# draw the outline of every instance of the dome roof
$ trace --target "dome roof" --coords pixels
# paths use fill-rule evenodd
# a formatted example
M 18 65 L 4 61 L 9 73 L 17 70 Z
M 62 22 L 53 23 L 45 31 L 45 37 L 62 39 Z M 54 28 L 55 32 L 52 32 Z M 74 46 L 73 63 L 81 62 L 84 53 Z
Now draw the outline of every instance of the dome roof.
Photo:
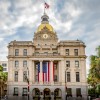
M 38 28 L 37 31 L 37 32 L 40 31 L 45 27 L 50 31 L 53 31 L 53 27 L 48 23 L 41 23 Z
M 49 31 L 53 31 L 53 27 L 50 25 L 48 20 L 49 18 L 45 12 L 44 15 L 40 18 L 42 19 L 41 23 L 38 28 L 37 31 L 37 32 L 41 31 L 45 26 Z

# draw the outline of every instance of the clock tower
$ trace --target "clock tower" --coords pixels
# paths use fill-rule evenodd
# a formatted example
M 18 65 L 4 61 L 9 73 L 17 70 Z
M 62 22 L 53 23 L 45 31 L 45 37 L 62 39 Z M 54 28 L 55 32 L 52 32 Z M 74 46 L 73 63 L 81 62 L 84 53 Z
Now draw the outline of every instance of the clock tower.
M 45 45 L 57 45 L 58 41 L 58 39 L 56 33 L 51 25 L 50 25 L 48 20 L 49 18 L 45 12 L 44 15 L 40 18 L 42 19 L 41 23 L 38 27 L 37 31 L 34 33 L 33 43 L 37 45 L 42 45 L 40 46 Z

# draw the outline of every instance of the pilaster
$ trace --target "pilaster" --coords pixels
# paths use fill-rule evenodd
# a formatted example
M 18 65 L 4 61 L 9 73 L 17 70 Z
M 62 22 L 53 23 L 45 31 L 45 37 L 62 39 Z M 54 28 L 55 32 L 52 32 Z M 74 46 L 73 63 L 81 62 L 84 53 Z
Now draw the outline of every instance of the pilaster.
M 40 76 L 39 74 L 40 81 L 39 79 L 40 84 L 43 84 L 43 80 L 42 71 L 42 62 L 44 61 L 40 60 Z
M 53 60 L 51 60 L 50 63 L 50 80 L 51 84 L 54 84 L 54 75 L 53 77 L 54 73 L 53 64 Z

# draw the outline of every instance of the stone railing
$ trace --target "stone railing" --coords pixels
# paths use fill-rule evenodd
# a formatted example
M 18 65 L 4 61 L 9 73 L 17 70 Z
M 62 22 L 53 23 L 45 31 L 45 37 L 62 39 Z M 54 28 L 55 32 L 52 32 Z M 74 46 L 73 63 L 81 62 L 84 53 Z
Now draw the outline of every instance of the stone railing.
M 62 85 L 62 83 L 60 82 L 53 82 L 55 83 L 47 82 L 42 82 L 44 83 L 37 82 L 32 83 L 35 85 Z
M 60 53 L 33 53 L 33 56 L 60 56 Z

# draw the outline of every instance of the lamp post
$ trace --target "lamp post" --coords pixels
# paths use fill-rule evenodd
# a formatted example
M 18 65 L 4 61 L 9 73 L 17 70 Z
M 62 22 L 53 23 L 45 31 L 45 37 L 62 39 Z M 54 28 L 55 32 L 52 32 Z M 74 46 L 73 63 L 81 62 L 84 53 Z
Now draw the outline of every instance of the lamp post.
M 67 85 L 66 76 L 66 72 L 68 69 L 67 67 L 65 70 L 65 100 L 67 100 Z
M 27 77 L 28 89 L 28 100 L 29 100 L 29 70 L 27 66 L 27 75 L 28 73 Z

